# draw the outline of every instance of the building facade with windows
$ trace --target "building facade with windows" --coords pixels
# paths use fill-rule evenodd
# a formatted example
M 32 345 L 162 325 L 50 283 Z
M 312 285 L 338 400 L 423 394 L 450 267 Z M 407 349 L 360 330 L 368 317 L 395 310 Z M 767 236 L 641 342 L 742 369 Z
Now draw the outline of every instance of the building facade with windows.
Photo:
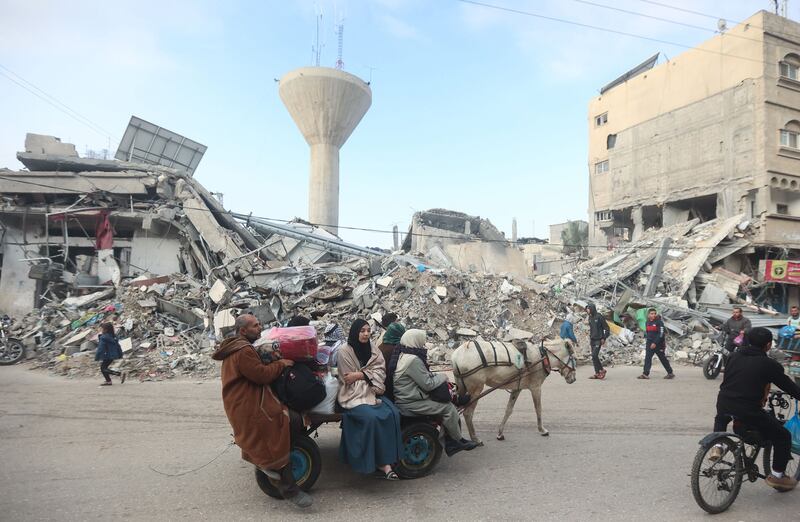
M 733 28 L 684 53 L 656 65 L 657 55 L 607 85 L 589 104 L 589 243 L 594 253 L 637 238 L 648 228 L 664 226 L 696 217 L 702 220 L 745 214 L 755 228 L 754 249 L 780 248 L 800 249 L 800 23 L 762 11 Z

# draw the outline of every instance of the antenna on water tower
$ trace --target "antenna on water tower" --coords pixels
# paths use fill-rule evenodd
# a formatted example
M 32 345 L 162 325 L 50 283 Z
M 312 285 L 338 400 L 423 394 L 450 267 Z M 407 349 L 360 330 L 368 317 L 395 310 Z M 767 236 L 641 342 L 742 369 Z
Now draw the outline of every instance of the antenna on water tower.
M 319 68 L 321 56 L 320 31 L 320 25 L 323 17 L 322 13 L 321 8 L 318 8 L 318 13 L 316 17 L 316 31 L 315 42 L 312 46 L 312 63 Z
M 337 55 L 337 59 L 336 63 L 335 68 L 339 70 L 343 70 L 344 64 L 342 59 L 343 51 L 343 35 L 344 25 L 342 20 L 337 26 L 338 51 Z

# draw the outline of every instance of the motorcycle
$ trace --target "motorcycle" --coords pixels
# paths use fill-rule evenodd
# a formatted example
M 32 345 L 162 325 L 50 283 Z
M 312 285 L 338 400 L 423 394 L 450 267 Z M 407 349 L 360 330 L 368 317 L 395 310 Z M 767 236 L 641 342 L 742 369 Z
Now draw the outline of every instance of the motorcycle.
M 24 359 L 25 355 L 25 345 L 18 339 L 14 338 L 9 335 L 10 330 L 13 320 L 6 315 L 0 318 L 0 365 L 12 365 Z
M 727 343 L 727 337 L 724 333 L 720 332 L 714 341 L 718 347 L 706 361 L 703 367 L 703 375 L 710 380 L 714 380 L 726 366 L 730 357 L 731 353 L 726 347 Z

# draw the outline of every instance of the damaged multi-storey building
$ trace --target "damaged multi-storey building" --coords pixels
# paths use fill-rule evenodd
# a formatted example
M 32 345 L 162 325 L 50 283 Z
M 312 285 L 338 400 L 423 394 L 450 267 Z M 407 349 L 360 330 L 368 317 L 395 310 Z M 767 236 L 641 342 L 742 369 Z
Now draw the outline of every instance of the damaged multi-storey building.
M 589 242 L 594 253 L 640 238 L 646 229 L 667 226 L 696 218 L 703 221 L 743 214 L 750 221 L 753 232 L 746 247 L 725 259 L 726 267 L 737 272 L 746 264 L 769 258 L 796 259 L 800 243 L 800 23 L 762 11 L 695 48 L 656 65 L 658 54 L 601 89 L 600 94 L 589 103 Z M 791 287 L 792 300 L 797 302 L 797 287 Z
M 24 151 L 16 156 L 29 170 L 0 169 L 2 244 L 2 271 L 0 275 L 0 311 L 14 315 L 22 314 L 50 299 L 59 298 L 64 291 L 89 290 L 107 285 L 119 285 L 121 279 L 141 274 L 156 275 L 184 273 L 202 280 L 215 279 L 223 274 L 253 273 L 252 257 L 244 254 L 262 245 L 250 232 L 224 212 L 216 199 L 184 169 L 136 162 L 80 158 L 73 146 L 50 136 L 27 134 Z

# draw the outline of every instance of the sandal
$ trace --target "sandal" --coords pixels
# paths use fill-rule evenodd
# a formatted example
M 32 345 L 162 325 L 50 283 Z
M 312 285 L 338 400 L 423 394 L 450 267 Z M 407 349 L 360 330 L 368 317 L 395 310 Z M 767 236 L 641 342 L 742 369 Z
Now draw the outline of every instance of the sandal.
M 390 470 L 383 475 L 384 480 L 395 481 L 400 480 L 400 478 L 394 470 Z
M 590 379 L 601 379 L 599 372 L 588 377 Z
M 649 376 L 644 374 L 642 374 L 638 376 L 637 379 L 649 379 Z

